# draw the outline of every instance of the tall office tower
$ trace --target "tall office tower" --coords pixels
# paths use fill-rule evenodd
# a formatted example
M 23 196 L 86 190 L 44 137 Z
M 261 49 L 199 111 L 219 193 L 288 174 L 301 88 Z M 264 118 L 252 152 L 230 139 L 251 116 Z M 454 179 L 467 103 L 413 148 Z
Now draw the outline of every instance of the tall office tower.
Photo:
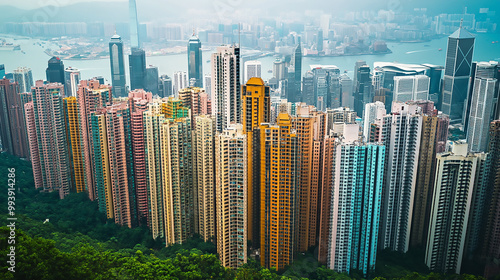
M 0 64 L 0 79 L 3 79 L 5 76 L 5 68 L 4 64 Z
M 483 152 L 487 150 L 490 123 L 495 119 L 495 111 L 498 104 L 499 82 L 495 77 L 497 65 L 498 64 L 482 63 L 475 64 L 477 68 L 473 71 L 475 75 L 472 77 L 471 86 L 472 88 L 468 97 L 468 101 L 470 101 L 467 119 L 465 121 L 466 126 L 465 127 L 469 150 L 473 152 Z
M 489 203 L 486 204 L 488 208 L 486 211 L 486 218 L 487 216 L 485 231 L 485 239 L 483 249 L 484 255 L 492 259 L 500 259 L 500 120 L 497 120 L 490 123 L 490 131 L 488 152 L 491 158 L 491 165 L 489 181 L 490 188 L 488 192 L 490 199 Z
M 211 115 L 212 111 L 211 105 L 212 107 L 211 101 L 208 96 L 204 89 L 195 87 L 191 87 L 189 88 L 185 88 L 178 91 L 179 98 L 182 102 L 184 107 L 191 109 L 192 120 L 194 120 L 194 117 L 198 115 Z
M 398 101 L 402 102 L 420 100 L 428 100 L 429 94 L 430 78 L 425 75 L 416 75 L 412 76 L 400 76 L 394 77 L 394 84 L 393 101 Z
M 357 72 L 353 74 L 356 76 L 355 85 L 354 83 L 355 88 L 354 93 L 354 109 L 360 117 L 363 113 L 365 104 L 373 102 L 373 86 L 371 81 L 370 70 L 369 66 L 365 64 L 360 66 Z
M 385 147 L 381 144 L 366 144 L 358 142 L 344 143 L 336 146 L 335 156 L 334 181 L 331 209 L 332 212 L 330 242 L 328 256 L 328 267 L 339 272 L 349 273 L 352 269 L 359 269 L 365 276 L 370 271 L 374 271 L 376 259 L 380 211 L 380 204 L 383 181 L 385 153 Z
M 35 187 L 47 192 L 54 191 L 59 191 L 60 198 L 64 198 L 69 193 L 72 188 L 71 183 L 71 174 L 69 157 L 65 131 L 65 124 L 63 106 L 63 99 L 64 85 L 56 83 L 45 84 L 40 79 L 32 89 L 32 102 L 26 104 L 25 108 L 27 116 L 29 145 L 32 150 L 31 156 L 34 175 Z M 33 149 L 38 150 L 33 153 Z
M 316 245 L 317 230 L 318 218 L 317 220 L 318 204 L 318 200 L 320 185 L 319 178 L 320 170 L 320 158 L 322 146 L 322 140 L 324 139 L 325 133 L 327 115 L 325 113 L 316 111 L 315 107 L 302 103 L 297 105 L 297 113 L 295 117 L 292 117 L 292 129 L 295 130 L 298 137 L 301 154 L 299 166 L 300 170 L 299 178 L 298 223 L 298 238 L 297 249 L 302 252 L 306 251 L 311 247 Z
M 23 100 L 22 96 L 19 92 L 19 88 L 16 82 L 12 83 L 9 79 L 2 79 L 0 82 L 0 139 L 3 147 L 8 153 L 22 158 L 29 159 L 30 153 L 28 143 L 28 137 L 26 128 L 24 108 L 25 100 Z
M 286 63 L 284 60 L 277 58 L 273 63 L 273 77 L 278 81 L 280 81 L 286 79 L 288 74 L 287 69 Z M 252 77 L 245 74 L 248 79 Z M 260 74 L 260 70 L 259 68 L 259 72 Z M 260 76 L 261 75 L 257 76 L 260 77 Z
M 469 124 L 470 117 L 471 111 L 471 104 L 476 91 L 475 85 L 476 79 L 486 79 L 484 80 L 493 79 L 500 79 L 500 67 L 497 61 L 491 61 L 489 62 L 474 62 L 472 63 L 469 87 L 464 110 L 464 114 L 462 122 L 464 126 L 464 131 L 467 132 Z M 495 111 L 497 111 L 497 106 L 496 102 L 498 98 L 495 96 L 493 104 L 493 118 L 492 120 L 498 117 Z
M 362 66 L 367 65 L 366 61 L 359 60 L 355 62 L 354 75 L 353 81 L 353 85 L 356 86 L 357 84 L 358 78 L 357 74 Z
M 423 109 L 422 124 L 422 130 L 418 163 L 418 169 L 416 175 L 416 180 L 413 210 L 412 224 L 410 238 L 410 246 L 414 248 L 425 248 L 427 238 L 433 191 L 434 191 L 434 177 L 436 166 L 436 155 L 445 151 L 448 135 L 449 117 L 436 111 L 428 112 Z M 426 101 L 431 104 L 433 102 Z
M 430 78 L 429 95 L 429 100 L 433 101 L 436 105 L 437 108 L 440 109 L 441 89 L 441 83 L 442 75 L 444 68 L 443 66 L 428 64 L 422 64 L 422 66 L 424 66 L 428 68 L 425 72 L 426 75 Z
M 141 89 L 145 89 L 146 73 L 146 61 L 145 50 L 138 48 L 132 48 L 129 58 L 130 86 L 130 90 Z
M 162 170 L 164 197 L 164 213 L 165 235 L 165 241 L 167 245 L 184 242 L 194 233 L 195 223 L 195 217 L 194 213 L 195 205 L 195 194 L 194 190 L 192 142 L 192 136 L 190 118 L 179 118 L 175 119 L 171 119 L 163 123 L 160 133 L 161 144 Z
M 478 164 L 482 159 L 478 154 L 467 154 L 467 143 L 454 142 L 450 152 L 442 153 L 437 155 L 436 179 L 434 187 L 434 191 L 426 252 L 426 264 L 431 270 L 444 273 L 451 271 L 459 274 L 461 267 L 465 245 L 466 231 L 469 221 L 469 215 L 477 172 Z
M 372 83 L 374 92 L 376 92 L 383 88 L 383 75 L 384 73 L 381 68 L 377 67 L 373 69 L 372 79 Z
M 192 37 L 189 39 L 187 48 L 188 48 L 188 76 L 190 80 L 195 78 L 193 87 L 203 87 L 203 70 L 202 68 L 203 64 L 202 57 L 201 42 L 199 38 L 193 33 Z
M 130 32 L 131 44 L 131 48 L 140 48 L 139 33 L 139 26 L 137 14 L 136 1 L 134 0 L 129 0 L 129 24 Z
M 64 111 L 66 136 L 68 144 L 71 174 L 72 178 L 72 186 L 74 187 L 74 191 L 78 193 L 81 192 L 88 191 L 87 184 L 87 179 L 85 176 L 85 168 L 82 132 L 80 123 L 78 103 L 75 96 L 63 98 L 64 106 Z
M 448 44 L 443 82 L 443 88 L 441 110 L 446 114 L 450 116 L 451 123 L 461 123 L 464 111 L 464 103 L 467 97 L 468 88 L 471 71 L 473 53 L 475 40 L 474 36 L 464 29 L 461 26 L 457 31 L 448 37 Z
M 344 107 L 354 108 L 353 87 L 353 81 L 348 75 L 344 73 L 339 77 L 339 81 L 341 86 L 342 93 L 341 102 L 341 106 Z
M 65 84 L 64 69 L 64 65 L 62 61 L 59 57 L 53 56 L 48 62 L 48 67 L 46 70 L 46 78 L 49 83 L 60 83 L 64 85 Z
M 119 97 L 125 97 L 127 94 L 125 67 L 124 61 L 123 48 L 123 42 L 118 34 L 114 34 L 109 43 L 110 62 L 111 74 L 111 78 L 113 89 L 114 96 Z
M 326 111 L 327 117 L 327 121 L 326 130 L 328 134 L 334 127 L 336 123 L 343 123 L 352 124 L 356 123 L 357 116 L 356 112 L 346 107 L 340 107 L 338 108 L 333 109 L 329 109 Z
M 161 75 L 159 79 L 159 95 L 161 98 L 173 96 L 172 87 L 172 79 L 167 75 Z
M 80 80 L 80 72 L 77 68 L 67 67 L 64 72 L 65 84 L 65 96 L 70 97 L 70 96 L 75 97 L 77 96 L 77 91 Z
M 327 264 L 328 255 L 331 236 L 330 237 L 331 211 L 331 203 L 333 184 L 333 173 L 335 165 L 335 151 L 336 139 L 328 134 L 323 141 L 323 148 L 321 152 L 321 166 L 320 187 L 321 187 L 319 197 L 320 195 L 319 216 L 319 222 L 318 227 L 319 231 L 318 238 L 318 261 L 322 264 Z
M 193 148 L 195 175 L 195 191 L 196 195 L 195 214 L 197 223 L 194 230 L 206 241 L 208 241 L 215 236 L 216 223 L 215 210 L 216 199 L 215 186 L 216 181 L 215 174 L 214 146 L 215 128 L 215 120 L 213 116 L 205 115 L 195 116 L 195 126 L 193 136 Z
M 244 82 L 247 83 L 251 77 L 261 77 L 261 70 L 262 66 L 260 61 L 246 61 L 244 64 L 245 71 L 245 75 Z
M 246 136 L 247 142 L 247 157 L 246 170 L 248 185 L 247 194 L 248 234 L 248 239 L 252 241 L 252 248 L 259 248 L 260 236 L 260 194 L 261 196 L 260 175 L 261 156 L 260 147 L 260 132 L 258 129 L 261 124 L 270 122 L 270 89 L 261 78 L 253 77 L 246 84 L 242 86 L 242 116 L 243 132 Z
M 144 122 L 143 112 L 148 109 L 148 105 L 152 100 L 152 93 L 141 90 L 137 90 L 129 92 L 129 101 L 131 129 L 131 136 L 133 160 L 134 167 L 133 170 L 133 174 L 135 182 L 137 211 L 139 224 L 142 225 L 148 224 L 149 211 L 148 204 L 147 171 L 146 164 Z
M 232 124 L 224 132 L 216 135 L 215 140 L 215 168 L 216 179 L 215 183 L 216 189 L 215 195 L 216 209 L 216 217 L 217 251 L 219 255 L 219 259 L 224 267 L 236 268 L 240 267 L 247 262 L 248 224 L 248 215 L 247 210 L 248 194 L 247 190 L 248 184 L 247 179 L 250 174 L 246 173 L 247 167 L 247 138 L 242 129 L 242 125 L 238 124 Z
M 189 86 L 189 85 L 187 77 L 187 73 L 185 72 L 177 71 L 179 72 L 174 72 L 173 77 L 173 82 L 172 80 L 173 88 L 173 95 L 176 96 L 178 95 L 179 90 L 190 87 Z
M 316 100 L 314 98 L 314 75 L 312 71 L 307 71 L 304 76 L 304 77 L 302 81 L 302 94 L 300 98 L 294 101 L 292 101 L 289 97 L 288 101 L 293 102 L 291 103 L 301 102 L 305 103 L 309 105 L 314 105 L 316 104 Z
M 107 147 L 110 172 L 113 202 L 113 208 L 115 223 L 131 227 L 136 224 L 136 218 L 135 184 L 133 175 L 133 166 L 130 123 L 130 113 L 128 103 L 124 101 L 108 106 L 100 112 L 105 117 L 108 149 Z
M 87 183 L 89 198 L 93 201 L 96 197 L 96 188 L 97 180 L 101 178 L 94 174 L 94 168 L 97 163 L 93 157 L 95 154 L 94 137 L 92 133 L 92 129 L 91 114 L 95 112 L 100 108 L 104 107 L 112 103 L 111 88 L 105 85 L 101 85 L 97 80 L 82 80 L 78 88 L 77 96 L 80 118 L 80 124 L 82 132 L 85 169 L 85 176 L 87 179 Z M 101 143 L 105 143 L 105 139 L 101 137 L 98 139 Z M 107 209 L 101 206 L 100 210 L 103 212 Z M 104 121 L 104 119 L 98 121 L 98 123 Z M 105 128 L 100 128 L 104 131 L 105 131 Z
M 211 74 L 209 73 L 204 75 L 204 86 L 207 93 L 210 99 L 212 100 L 211 89 L 212 89 Z
M 291 64 L 292 71 L 289 70 L 289 74 L 293 73 L 293 76 L 289 75 L 290 79 L 289 80 L 289 87 L 287 99 L 293 103 L 301 101 L 302 91 L 301 93 L 302 77 L 302 49 L 300 39 L 300 37 L 298 37 L 297 47 L 296 45 L 294 52 L 292 53 Z
M 382 122 L 383 118 L 386 114 L 385 105 L 381 102 L 377 101 L 373 103 L 367 103 L 365 106 L 363 121 L 363 136 L 366 142 L 370 142 L 370 133 L 372 125 L 376 125 L 380 127 L 382 126 Z
M 114 211 L 113 194 L 111 172 L 111 168 L 109 163 L 108 142 L 106 124 L 105 115 L 95 111 L 89 114 L 89 121 L 87 126 L 90 132 L 91 141 L 89 147 L 88 147 L 92 155 L 92 164 L 93 186 L 94 190 L 89 192 L 89 196 L 92 195 L 91 199 L 97 201 L 99 211 L 106 214 L 107 219 L 114 219 Z M 99 110 L 103 110 L 101 107 Z
M 231 123 L 241 123 L 241 101 L 240 66 L 240 48 L 235 46 L 222 46 L 217 48 L 217 52 L 212 54 L 212 98 L 214 105 L 212 112 L 216 117 L 216 127 L 217 131 L 221 132 Z
M 146 68 L 145 89 L 145 90 L 150 92 L 154 95 L 158 95 L 159 93 L 159 78 L 158 67 L 151 65 L 150 65 Z
M 341 101 L 341 92 L 339 80 L 340 72 L 339 68 L 335 66 L 319 66 L 311 66 L 314 77 L 313 83 L 314 89 L 314 97 L 315 103 L 310 105 L 315 105 L 320 111 L 324 111 L 328 108 L 335 108 L 340 107 Z
M 263 124 L 260 128 L 261 135 L 260 139 L 261 167 L 261 176 L 260 229 L 260 255 L 261 265 L 268 268 L 274 267 L 279 271 L 291 263 L 297 250 L 297 237 L 298 215 L 297 211 L 300 179 L 299 174 L 300 145 L 298 137 L 291 129 L 292 124 L 290 115 L 282 113 L 278 115 L 277 125 Z
M 19 87 L 19 91 L 20 93 L 31 92 L 31 88 L 33 85 L 33 81 L 32 70 L 29 68 L 24 67 L 20 67 L 16 69 L 15 69 L 13 75 L 14 73 L 14 81 L 18 83 Z M 3 78 L 1 77 L 0 77 L 1 80 Z
M 421 136 L 422 123 L 421 108 L 416 105 L 409 105 L 402 103 L 394 102 L 392 113 L 384 117 L 382 132 L 382 140 L 386 147 L 386 169 L 384 177 L 384 187 L 382 197 L 381 225 L 380 229 L 379 240 L 382 249 L 388 248 L 395 251 L 404 252 L 408 250 L 410 238 L 410 231 L 412 224 L 413 206 Z

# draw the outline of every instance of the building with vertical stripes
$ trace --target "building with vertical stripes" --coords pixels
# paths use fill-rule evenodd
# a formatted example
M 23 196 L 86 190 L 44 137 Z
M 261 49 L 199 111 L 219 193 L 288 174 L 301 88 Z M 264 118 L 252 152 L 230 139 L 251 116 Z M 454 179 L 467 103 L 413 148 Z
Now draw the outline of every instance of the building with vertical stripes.
M 216 180 L 215 184 L 216 188 L 215 194 L 216 231 L 217 237 L 216 241 L 217 249 L 221 263 L 224 267 L 236 268 L 240 267 L 247 262 L 248 225 L 247 204 L 247 188 L 248 184 L 247 179 L 249 174 L 247 172 L 247 137 L 243 132 L 242 125 L 231 125 L 222 133 L 215 135 L 215 152 Z

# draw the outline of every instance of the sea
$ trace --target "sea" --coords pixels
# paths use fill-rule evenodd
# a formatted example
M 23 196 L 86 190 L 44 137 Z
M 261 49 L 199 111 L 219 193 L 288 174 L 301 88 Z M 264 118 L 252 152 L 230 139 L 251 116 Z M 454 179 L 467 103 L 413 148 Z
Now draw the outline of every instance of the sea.
M 351 77 L 353 76 L 355 61 L 364 60 L 372 67 L 374 62 L 394 62 L 414 64 L 422 64 L 426 63 L 444 66 L 447 44 L 447 36 L 426 42 L 408 43 L 386 42 L 392 53 L 386 54 L 327 57 L 304 57 L 302 64 L 303 73 L 310 70 L 312 65 L 334 65 Z M 40 39 L 13 36 L 0 34 L 0 38 L 4 38 L 8 42 L 21 45 L 21 51 L 14 51 L 0 50 L 0 64 L 4 64 L 6 72 L 10 72 L 19 67 L 28 67 L 32 69 L 34 80 L 46 79 L 45 72 L 49 58 L 40 44 Z M 476 33 L 475 47 L 473 57 L 474 61 L 500 61 L 500 34 L 482 33 Z M 81 79 L 89 79 L 100 75 L 109 81 L 111 76 L 109 59 L 99 59 L 97 60 L 64 60 L 64 66 L 78 68 L 81 72 Z M 175 71 L 187 71 L 187 57 L 185 53 L 146 57 L 147 65 L 158 66 L 160 75 L 166 74 L 171 77 Z M 273 77 L 271 71 L 276 57 L 272 56 L 267 56 L 256 59 L 262 62 L 262 79 L 267 80 Z M 210 59 L 211 51 L 203 51 L 203 70 L 206 75 L 211 71 Z M 128 75 L 128 60 L 125 56 L 126 71 Z

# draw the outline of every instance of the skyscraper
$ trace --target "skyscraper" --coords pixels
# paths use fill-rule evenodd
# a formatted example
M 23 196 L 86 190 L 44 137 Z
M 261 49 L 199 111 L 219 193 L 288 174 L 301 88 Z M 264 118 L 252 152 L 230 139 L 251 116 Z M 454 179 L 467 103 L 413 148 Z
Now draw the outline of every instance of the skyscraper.
M 331 227 L 330 244 L 328 256 L 328 267 L 339 272 L 349 272 L 353 269 L 358 269 L 365 275 L 370 271 L 374 271 L 375 267 L 380 214 L 380 204 L 383 182 L 385 151 L 385 146 L 378 144 L 365 144 L 357 142 L 339 144 L 336 148 L 335 154 L 334 182 L 331 206 Z
M 430 78 L 425 75 L 415 75 L 413 76 L 398 76 L 394 77 L 394 84 L 393 101 L 397 101 L 404 102 L 409 101 L 424 100 L 428 100 L 429 94 Z
M 230 123 L 241 123 L 241 95 L 240 72 L 240 48 L 236 46 L 222 46 L 217 48 L 217 52 L 212 54 L 212 88 L 211 92 L 214 105 L 212 112 L 216 117 L 216 127 L 217 131 L 222 132 Z
M 191 86 L 199 87 L 203 87 L 203 68 L 202 70 L 203 62 L 202 57 L 201 42 L 199 38 L 193 33 L 192 37 L 188 40 L 188 80 L 194 79 L 194 85 Z
M 129 57 L 129 66 L 130 76 L 131 90 L 140 89 L 145 89 L 146 75 L 146 63 L 145 50 L 138 48 L 132 48 Z M 133 1 L 135 0 L 130 0 Z
M 72 188 L 71 181 L 71 174 L 67 143 L 66 139 L 64 113 L 63 106 L 63 97 L 64 85 L 56 83 L 45 84 L 40 80 L 35 82 L 35 86 L 32 90 L 32 102 L 26 104 L 25 107 L 27 118 L 28 135 L 34 173 L 35 188 L 45 191 L 59 191 L 60 198 L 64 198 L 69 193 Z
M 146 67 L 145 86 L 145 90 L 152 93 L 154 95 L 158 95 L 159 93 L 159 78 L 158 67 L 151 65 L 150 66 Z
M 14 70 L 14 81 L 18 83 L 19 87 L 19 91 L 20 93 L 31 92 L 31 88 L 33 85 L 33 81 L 32 72 L 30 68 L 22 67 L 20 67 Z
M 377 101 L 373 103 L 367 103 L 365 106 L 363 121 L 363 136 L 366 142 L 371 142 L 369 141 L 370 137 L 370 129 L 373 124 L 378 124 L 381 128 L 382 124 L 382 120 L 383 118 L 386 114 L 385 105 L 381 102 Z
M 113 92 L 116 97 L 124 97 L 127 95 L 126 90 L 126 85 L 125 68 L 123 52 L 123 43 L 119 35 L 115 34 L 111 39 L 109 43 L 110 62 L 111 74 L 111 79 L 113 88 Z
M 353 80 L 345 73 L 340 76 L 340 82 L 342 93 L 341 102 L 341 106 L 344 107 L 354 108 L 354 98 L 352 94 L 353 94 Z
M 65 82 L 65 96 L 69 97 L 71 96 L 76 97 L 77 95 L 77 91 L 80 80 L 80 72 L 77 68 L 67 67 L 64 72 Z
M 206 241 L 208 241 L 215 236 L 216 222 L 215 212 L 216 196 L 216 187 L 214 151 L 215 151 L 214 143 L 215 131 L 215 120 L 213 116 L 205 115 L 195 116 L 195 130 L 193 136 L 193 148 L 195 175 L 196 181 L 195 183 L 196 187 L 195 192 L 197 204 L 195 208 L 198 223 L 195 227 L 202 238 Z
M 485 231 L 485 240 L 483 248 L 484 254 L 486 257 L 500 259 L 500 120 L 495 120 L 490 125 L 490 131 L 488 153 L 490 154 L 492 163 L 489 181 L 490 186 L 490 190 L 488 190 L 488 194 L 490 200 L 486 207 L 487 207 L 486 218 L 487 216 Z
M 288 100 L 293 103 L 296 102 L 300 102 L 298 101 L 305 103 L 309 105 L 313 105 L 316 104 L 314 97 L 314 75 L 311 71 L 307 71 L 304 76 L 302 83 L 302 93 L 301 97 L 297 100 L 293 101 L 289 99 Z
M 395 251 L 405 252 L 408 250 L 410 238 L 410 230 L 412 225 L 413 205 L 420 144 L 422 124 L 421 108 L 416 105 L 409 105 L 402 103 L 394 102 L 392 113 L 384 117 L 382 131 L 382 140 L 386 147 L 386 169 L 384 175 L 384 186 L 382 196 L 381 224 L 379 237 L 379 243 L 382 249 L 388 248 Z
M 169 97 L 173 95 L 172 88 L 172 79 L 167 75 L 161 75 L 159 81 L 159 95 L 161 98 L 165 97 Z
M 25 120 L 24 105 L 26 102 L 19 92 L 19 88 L 17 82 L 12 83 L 9 79 L 2 79 L 0 82 L 0 139 L 4 149 L 8 153 L 22 158 L 29 159 L 29 154 L 28 139 Z
M 287 98 L 290 102 L 297 102 L 301 101 L 302 69 L 302 49 L 300 39 L 298 36 L 297 45 L 293 53 L 292 52 L 291 64 L 291 68 L 293 68 L 293 76 L 289 75 L 290 79 L 289 80 L 289 88 Z
M 244 64 L 245 70 L 245 74 L 244 83 L 247 83 L 251 77 L 261 77 L 261 70 L 262 66 L 260 61 L 246 61 Z
M 5 68 L 4 64 L 0 64 L 0 79 L 3 79 L 5 76 Z
M 435 187 L 433 198 L 425 260 L 427 265 L 431 270 L 444 273 L 450 271 L 459 274 L 460 272 L 465 245 L 466 230 L 468 226 L 472 195 L 476 178 L 478 163 L 481 159 L 477 154 L 467 154 L 467 144 L 456 142 L 452 144 L 451 152 L 443 153 L 437 155 L 437 162 Z
M 260 240 L 260 194 L 261 190 L 260 185 L 260 165 L 261 161 L 260 146 L 260 133 L 258 128 L 261 124 L 270 122 L 270 88 L 266 86 L 261 78 L 251 78 L 246 84 L 242 86 L 242 115 L 243 133 L 246 134 L 247 144 L 246 150 L 247 154 L 246 172 L 248 185 L 247 189 L 248 239 L 251 240 L 254 248 L 258 248 Z
M 260 128 L 261 135 L 260 139 L 261 165 L 261 178 L 260 227 L 260 256 L 261 265 L 268 268 L 274 267 L 279 271 L 291 263 L 297 250 L 297 233 L 298 215 L 297 211 L 299 190 L 299 168 L 300 148 L 297 135 L 292 132 L 292 124 L 290 115 L 283 113 L 278 115 L 277 125 L 263 124 Z
M 48 62 L 48 67 L 46 70 L 46 78 L 49 83 L 60 83 L 64 85 L 65 84 L 64 69 L 64 65 L 62 61 L 59 57 L 58 57 L 53 56 Z
M 443 79 L 443 93 L 441 109 L 444 113 L 450 116 L 451 123 L 458 123 L 462 122 L 464 110 L 464 103 L 467 97 L 468 88 L 471 71 L 475 37 L 461 26 L 458 30 L 448 37 L 448 45 L 446 57 L 444 78 Z
M 139 25 L 137 15 L 136 1 L 134 0 L 129 0 L 129 24 L 130 32 L 131 44 L 131 48 L 140 48 L 139 34 L 139 30 L 138 29 Z
M 190 87 L 189 86 L 187 75 L 187 73 L 185 72 L 177 71 L 179 72 L 174 72 L 173 77 L 173 82 L 172 80 L 173 88 L 173 94 L 174 96 L 178 96 L 178 92 L 182 89 Z
M 373 87 L 370 72 L 370 68 L 367 64 L 357 67 L 357 72 L 353 74 L 356 76 L 354 87 L 355 85 L 354 96 L 354 109 L 359 116 L 363 116 L 364 105 L 373 101 Z
M 232 124 L 222 133 L 218 133 L 215 139 L 216 170 L 215 168 L 216 179 L 215 183 L 216 189 L 215 199 L 216 205 L 215 209 L 216 216 L 217 250 L 221 264 L 225 267 L 238 268 L 247 262 L 247 247 L 249 231 L 247 225 L 247 220 L 249 216 L 247 210 L 248 193 L 246 188 L 248 187 L 247 178 L 251 175 L 246 172 L 247 168 L 247 138 L 242 129 L 240 124 Z

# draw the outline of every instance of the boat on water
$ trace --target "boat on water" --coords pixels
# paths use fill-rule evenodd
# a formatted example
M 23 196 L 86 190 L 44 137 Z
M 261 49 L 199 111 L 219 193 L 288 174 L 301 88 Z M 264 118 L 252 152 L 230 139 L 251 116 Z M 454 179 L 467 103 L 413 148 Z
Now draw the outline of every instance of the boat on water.
M 492 44 L 495 44 L 499 42 L 500 41 L 492 41 Z
M 9 51 L 21 50 L 20 45 L 15 45 L 12 43 L 8 43 L 4 40 L 1 40 L 0 43 L 0 50 Z
M 442 48 L 439 48 L 438 51 L 442 51 Z

